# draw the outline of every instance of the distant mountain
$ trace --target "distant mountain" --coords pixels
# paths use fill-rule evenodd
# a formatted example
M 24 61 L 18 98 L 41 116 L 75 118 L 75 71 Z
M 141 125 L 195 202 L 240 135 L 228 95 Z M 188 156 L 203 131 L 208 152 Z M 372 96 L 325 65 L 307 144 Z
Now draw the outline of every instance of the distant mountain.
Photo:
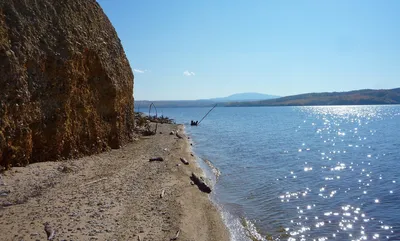
M 278 98 L 279 96 L 270 95 L 257 93 L 237 93 L 239 94 L 234 94 L 227 97 L 215 98 L 208 99 L 192 100 L 177 100 L 159 101 L 139 100 L 135 101 L 135 109 L 139 111 L 145 111 L 145 109 L 148 109 L 151 103 L 154 103 L 156 107 L 162 108 L 177 107 L 207 107 L 215 105 L 217 103 L 221 103 L 222 107 L 226 101 L 227 102 L 252 101 L 265 100 L 274 98 Z
M 280 96 L 271 95 L 258 93 L 250 92 L 248 93 L 239 93 L 228 96 L 229 97 L 215 98 L 209 99 L 209 100 L 218 102 L 237 101 L 250 101 L 265 100 L 270 99 L 279 98 Z
M 225 106 L 304 106 L 327 105 L 363 105 L 386 104 L 400 104 L 400 87 L 395 89 L 383 90 L 375 90 L 369 89 L 344 92 L 311 93 L 298 95 L 290 96 L 267 100 L 255 101 L 233 102 L 225 103 Z

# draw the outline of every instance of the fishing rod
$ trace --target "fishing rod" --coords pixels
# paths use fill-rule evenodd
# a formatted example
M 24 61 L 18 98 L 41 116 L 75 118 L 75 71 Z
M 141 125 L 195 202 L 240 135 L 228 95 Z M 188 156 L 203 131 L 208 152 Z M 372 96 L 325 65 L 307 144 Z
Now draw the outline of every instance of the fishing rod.
M 205 117 L 216 107 L 218 103 L 213 106 L 215 107 L 211 107 L 213 108 L 209 110 L 204 117 L 200 120 L 198 124 L 200 124 Z

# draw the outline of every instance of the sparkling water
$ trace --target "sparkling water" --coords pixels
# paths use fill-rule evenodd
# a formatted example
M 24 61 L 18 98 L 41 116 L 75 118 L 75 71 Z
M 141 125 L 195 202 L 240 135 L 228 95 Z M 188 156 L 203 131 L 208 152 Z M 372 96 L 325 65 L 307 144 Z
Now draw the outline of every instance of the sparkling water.
M 165 108 L 161 110 L 162 114 L 176 119 L 177 123 L 184 123 L 187 131 L 194 143 L 194 151 L 203 159 L 209 160 L 222 172 L 217 182 L 213 199 L 222 209 L 223 216 L 232 234 L 232 240 L 400 240 L 400 106 L 331 106 L 327 107 L 271 107 L 215 108 L 199 126 L 190 127 L 190 120 L 199 120 L 210 108 Z

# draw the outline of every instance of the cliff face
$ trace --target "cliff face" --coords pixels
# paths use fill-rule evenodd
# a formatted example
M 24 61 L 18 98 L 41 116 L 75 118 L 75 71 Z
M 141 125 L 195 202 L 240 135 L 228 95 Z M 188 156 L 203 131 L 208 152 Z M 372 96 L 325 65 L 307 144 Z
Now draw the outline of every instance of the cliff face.
M 114 28 L 95 0 L 0 0 L 0 165 L 4 167 L 25 165 L 32 162 L 55 160 L 100 152 L 110 147 L 117 148 L 130 139 L 133 126 L 133 74 L 119 39 Z

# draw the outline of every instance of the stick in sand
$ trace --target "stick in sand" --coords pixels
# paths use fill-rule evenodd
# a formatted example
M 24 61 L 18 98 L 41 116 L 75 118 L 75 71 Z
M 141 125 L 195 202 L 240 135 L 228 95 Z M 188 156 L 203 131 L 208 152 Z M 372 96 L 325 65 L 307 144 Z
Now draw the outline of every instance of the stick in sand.
M 103 180 L 107 180 L 106 176 L 105 178 L 103 178 L 93 181 L 89 182 L 85 184 L 80 185 L 80 187 L 81 187 L 93 184 L 99 182 Z
M 185 164 L 185 165 L 189 165 L 189 163 L 186 159 L 182 158 L 180 158 L 181 162 Z
M 165 194 L 165 190 L 163 189 L 160 195 L 160 198 L 163 198 Z
M 173 241 L 178 239 L 180 232 L 180 230 L 178 230 L 174 238 L 169 239 L 172 241 Z

